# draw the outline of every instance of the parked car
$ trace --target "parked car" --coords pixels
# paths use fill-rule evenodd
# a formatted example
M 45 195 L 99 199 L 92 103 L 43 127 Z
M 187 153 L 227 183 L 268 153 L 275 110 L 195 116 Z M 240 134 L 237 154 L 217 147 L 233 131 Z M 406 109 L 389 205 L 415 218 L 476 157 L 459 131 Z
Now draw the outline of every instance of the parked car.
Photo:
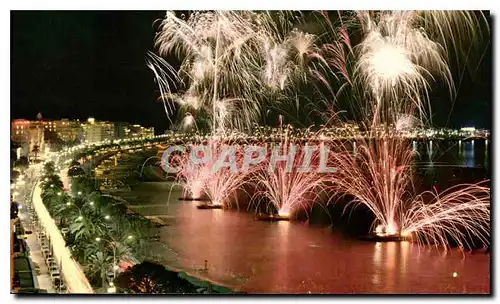
M 59 292 L 65 292 L 67 290 L 65 284 L 64 285 L 64 280 L 61 278 L 55 278 L 53 281 L 54 288 Z
M 49 268 L 52 264 L 55 264 L 57 267 L 57 263 L 56 265 L 54 258 L 51 256 L 52 257 L 47 257 L 46 260 L 46 264 Z
M 49 273 L 59 273 L 59 267 L 55 264 L 51 264 L 53 265 L 49 265 Z
M 50 275 L 52 280 L 53 283 L 55 279 L 61 279 L 61 277 L 59 271 L 59 270 L 55 271 L 50 271 Z

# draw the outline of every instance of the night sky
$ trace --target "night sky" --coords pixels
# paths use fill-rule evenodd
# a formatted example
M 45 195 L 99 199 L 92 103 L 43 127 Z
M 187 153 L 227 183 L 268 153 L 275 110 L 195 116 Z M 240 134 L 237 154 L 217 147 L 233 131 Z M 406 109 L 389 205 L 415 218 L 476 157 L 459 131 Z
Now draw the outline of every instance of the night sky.
M 146 66 L 146 52 L 153 49 L 155 28 L 154 21 L 164 16 L 166 12 L 130 11 L 96 12 L 90 11 L 69 12 L 61 11 L 45 11 L 37 12 L 20 11 L 11 13 L 11 118 L 35 119 L 37 113 L 41 112 L 44 118 L 51 119 L 67 118 L 84 120 L 91 115 L 99 120 L 122 121 L 155 127 L 157 133 L 161 133 L 170 126 L 161 103 L 156 100 L 159 95 L 152 73 Z M 480 64 L 476 64 L 471 72 L 466 72 L 460 84 L 455 105 L 448 120 L 452 102 L 446 94 L 438 92 L 432 95 L 440 101 L 435 103 L 433 121 L 435 125 L 458 127 L 466 125 L 489 128 L 492 114 L 491 61 L 491 51 L 487 49 Z M 461 71 L 452 67 L 454 76 L 459 75 Z

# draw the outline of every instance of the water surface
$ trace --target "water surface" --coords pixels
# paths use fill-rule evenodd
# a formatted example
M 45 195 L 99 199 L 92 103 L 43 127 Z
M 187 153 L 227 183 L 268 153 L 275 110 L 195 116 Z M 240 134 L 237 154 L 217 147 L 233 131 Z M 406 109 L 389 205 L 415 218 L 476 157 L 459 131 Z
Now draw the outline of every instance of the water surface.
M 180 191 L 175 188 L 172 192 L 170 183 L 143 183 L 132 191 L 131 205 L 140 204 L 136 210 L 144 215 L 158 217 L 169 225 L 160 228 L 161 241 L 168 246 L 162 249 L 168 264 L 241 291 L 263 293 L 451 293 L 490 293 L 490 255 L 482 253 L 463 253 L 455 248 L 447 252 L 406 242 L 396 243 L 382 243 L 366 242 L 344 237 L 332 231 L 331 227 L 313 227 L 297 222 L 264 222 L 255 220 L 252 214 L 244 212 L 216 210 L 198 210 L 195 202 L 178 201 Z M 204 270 L 206 259 L 208 271 Z
M 154 248 L 167 264 L 240 291 L 264 293 L 490 293 L 490 255 L 482 253 L 463 253 L 457 249 L 445 251 L 406 242 L 373 243 L 343 236 L 328 226 L 312 226 L 299 222 L 280 222 L 274 223 L 257 221 L 251 213 L 243 211 L 201 210 L 196 208 L 196 202 L 179 201 L 180 191 L 169 183 L 142 183 L 127 194 L 122 194 L 129 200 L 131 208 L 144 215 L 154 217 L 169 225 L 159 228 L 162 243 L 166 246 Z M 443 188 L 459 182 L 474 182 L 489 176 L 489 147 L 483 140 L 454 142 L 412 143 L 412 148 L 420 152 L 415 157 L 415 164 L 419 169 L 422 182 L 426 188 L 440 183 Z

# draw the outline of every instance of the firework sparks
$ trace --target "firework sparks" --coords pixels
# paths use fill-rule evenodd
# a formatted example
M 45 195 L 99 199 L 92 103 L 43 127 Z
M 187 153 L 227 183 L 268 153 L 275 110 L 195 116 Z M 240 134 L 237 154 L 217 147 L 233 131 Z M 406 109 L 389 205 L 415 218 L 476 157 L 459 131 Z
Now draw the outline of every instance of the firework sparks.
M 231 206 L 231 200 L 235 195 L 237 191 L 241 190 L 247 181 L 247 175 L 253 171 L 252 167 L 247 170 L 240 170 L 243 163 L 244 154 L 242 146 L 238 144 L 232 145 L 216 138 L 210 138 L 207 142 L 202 145 L 193 145 L 189 151 L 173 157 L 173 162 L 177 162 L 180 169 L 177 174 L 177 180 L 183 187 L 186 195 L 195 199 L 200 199 L 205 193 L 214 205 L 223 205 L 227 207 Z
M 354 196 L 353 204 L 364 204 L 375 214 L 374 232 L 379 235 L 416 235 L 419 242 L 428 242 L 444 246 L 448 244 L 448 234 L 461 246 L 468 242 L 467 237 L 474 236 L 483 244 L 487 244 L 489 235 L 489 189 L 478 184 L 462 185 L 460 189 L 453 187 L 440 194 L 427 192 L 415 196 L 413 183 L 412 160 L 413 154 L 405 138 L 392 136 L 389 128 L 393 127 L 400 132 L 415 124 L 417 116 L 423 123 L 431 109 L 428 96 L 429 81 L 441 76 L 452 92 L 453 84 L 448 66 L 447 47 L 430 39 L 431 35 L 418 25 L 422 20 L 433 16 L 414 12 L 391 12 L 376 14 L 361 11 L 358 16 L 362 27 L 366 34 L 362 42 L 355 49 L 358 58 L 355 69 L 355 82 L 366 88 L 365 93 L 369 102 L 362 106 L 368 119 L 367 124 L 371 133 L 370 139 L 358 139 L 354 158 L 346 145 L 339 144 L 338 153 L 333 153 L 334 162 L 339 168 L 338 173 L 332 176 L 333 189 L 338 193 Z M 440 18 L 451 20 L 451 16 L 438 14 Z
M 416 110 L 420 118 L 424 119 L 429 104 L 428 93 L 430 84 L 428 80 L 434 80 L 434 75 L 444 78 L 447 85 L 452 89 L 453 85 L 451 74 L 448 67 L 446 54 L 442 46 L 433 41 L 419 28 L 413 27 L 412 19 L 415 15 L 411 12 L 391 12 L 380 15 L 378 22 L 368 15 L 364 17 L 365 27 L 369 30 L 360 45 L 356 46 L 358 57 L 355 74 L 358 82 L 370 89 L 365 92 L 371 94 L 372 103 L 367 106 L 373 125 L 394 123 L 400 113 L 405 113 Z
M 167 114 L 171 115 L 176 107 L 180 107 L 181 127 L 198 129 L 203 118 L 214 132 L 206 145 L 216 160 L 227 146 L 217 136 L 227 134 L 233 129 L 244 130 L 258 120 L 265 108 L 287 113 L 286 106 L 292 106 L 293 112 L 300 113 L 304 110 L 303 97 L 299 97 L 301 85 L 311 85 L 314 96 L 324 96 L 319 86 L 324 85 L 336 100 L 343 95 L 354 95 L 351 103 L 362 115 L 362 123 L 368 130 L 368 138 L 358 138 L 353 152 L 349 145 L 339 144 L 330 158 L 339 170 L 334 174 L 324 175 L 313 172 L 288 171 L 283 161 L 270 171 L 261 168 L 250 175 L 235 171 L 230 167 L 212 172 L 213 161 L 187 170 L 187 165 L 178 176 L 191 196 L 208 195 L 214 204 L 229 205 L 232 196 L 248 181 L 258 189 L 252 200 L 257 203 L 264 201 L 271 203 L 280 215 L 290 216 L 298 210 L 311 208 L 327 178 L 337 194 L 354 196 L 353 204 L 365 204 L 376 217 L 373 228 L 378 235 L 413 235 L 419 240 L 445 246 L 449 234 L 458 244 L 467 245 L 466 235 L 473 235 L 485 244 L 489 236 L 489 188 L 477 184 L 451 188 L 440 194 L 427 192 L 416 195 L 413 184 L 414 175 L 412 170 L 413 152 L 404 138 L 397 136 L 416 125 L 425 124 L 431 111 L 429 95 L 430 83 L 440 79 L 453 93 L 454 85 L 449 68 L 448 50 L 458 48 L 474 35 L 477 16 L 471 13 L 405 11 L 361 12 L 345 17 L 339 15 L 340 26 L 336 28 L 325 14 L 333 40 L 325 43 L 319 36 L 298 30 L 287 12 L 216 12 L 193 13 L 186 19 L 169 12 L 162 23 L 157 38 L 158 51 L 162 56 L 174 53 L 183 60 L 177 73 L 159 57 L 152 57 L 150 64 L 159 85 Z M 310 98 L 307 104 L 321 114 L 340 113 L 329 101 Z M 361 28 L 363 36 L 359 45 L 352 46 L 347 29 L 355 23 Z M 236 144 L 235 161 L 241 166 L 244 156 Z M 177 81 L 177 93 L 171 94 L 170 81 Z M 300 148 L 296 153 L 304 158 L 306 151 Z M 281 143 L 292 141 L 286 137 L 279 137 Z M 464 30 L 464 35 L 457 38 L 458 29 Z M 320 110 L 326 105 L 327 111 Z
M 254 49 L 251 38 L 255 36 L 252 24 L 252 14 L 247 12 L 214 11 L 216 12 L 195 12 L 186 20 L 177 17 L 170 11 L 162 22 L 156 41 L 160 55 L 176 54 L 183 61 L 177 75 L 185 88 L 185 93 L 177 93 L 178 98 L 171 101 L 182 106 L 188 105 L 191 112 L 200 110 L 207 115 L 212 122 L 212 130 L 224 132 L 226 128 L 226 122 L 241 122 L 235 125 L 229 124 L 230 128 L 248 127 L 251 123 L 251 119 L 258 115 L 259 107 L 252 101 L 253 93 L 249 94 L 248 87 L 255 87 L 248 66 L 253 60 Z M 238 111 L 227 111 L 228 107 L 240 110 Z M 228 104 L 233 101 L 235 105 Z M 163 78 L 162 83 L 167 82 Z M 173 114 L 169 110 L 168 115 Z
M 302 142 L 297 141 L 289 137 L 289 131 L 287 127 L 286 131 L 280 130 L 279 139 L 279 143 L 274 147 L 273 152 L 278 151 L 278 155 L 286 155 L 288 158 L 284 161 L 275 162 L 271 156 L 257 168 L 255 173 L 250 178 L 252 183 L 257 189 L 252 198 L 257 209 L 262 202 L 270 203 L 281 217 L 291 217 L 298 211 L 302 209 L 307 212 L 317 200 L 325 186 L 324 182 L 328 179 L 328 175 L 313 168 L 321 162 L 321 155 L 315 151 L 318 146 L 312 145 L 308 145 L 302 146 Z
M 321 47 L 317 36 L 297 30 L 291 20 L 300 20 L 286 12 L 242 12 L 216 11 L 214 12 L 195 12 L 187 18 L 178 18 L 170 11 L 162 22 L 156 39 L 159 55 L 175 54 L 182 62 L 175 76 L 171 75 L 174 69 L 155 57 L 148 63 L 157 78 L 164 102 L 169 104 L 165 106 L 167 115 L 171 116 L 176 105 L 181 108 L 186 107 L 180 119 L 188 112 L 198 119 L 210 120 L 212 132 L 224 133 L 232 129 L 242 130 L 250 128 L 252 124 L 260 118 L 264 106 L 281 113 L 279 105 L 297 101 L 296 95 L 300 92 L 298 84 L 308 84 L 312 81 L 318 81 L 326 87 L 330 86 L 327 75 L 331 70 L 324 56 L 330 53 L 330 49 Z M 172 94 L 167 84 L 171 81 L 178 81 L 177 93 Z M 322 97 L 320 90 L 314 89 Z
M 441 193 L 437 193 L 429 191 L 423 193 L 416 197 L 413 201 L 410 208 L 406 212 L 401 223 L 401 233 L 407 235 L 414 234 L 419 242 L 427 242 L 435 244 L 447 244 L 449 236 L 459 247 L 466 248 L 474 248 L 473 239 L 471 242 L 471 237 L 476 239 L 479 245 L 488 245 L 490 241 L 490 189 L 483 182 L 475 184 L 471 184 L 457 185 L 447 189 Z M 427 197 L 430 197 L 430 202 L 426 202 Z
M 354 197 L 350 204 L 362 204 L 368 207 L 376 218 L 373 224 L 374 232 L 379 235 L 390 235 L 415 236 L 418 242 L 426 242 L 444 246 L 448 244 L 448 235 L 461 246 L 469 244 L 468 236 L 472 236 L 478 239 L 481 244 L 488 245 L 489 229 L 489 188 L 480 184 L 457 185 L 439 194 L 427 191 L 418 195 L 414 194 L 412 162 L 413 154 L 407 141 L 401 138 L 385 136 L 381 139 L 357 141 L 355 158 L 343 145 L 338 148 L 346 151 L 331 154 L 332 162 L 338 167 L 338 171 L 332 175 L 332 188 L 335 192 Z

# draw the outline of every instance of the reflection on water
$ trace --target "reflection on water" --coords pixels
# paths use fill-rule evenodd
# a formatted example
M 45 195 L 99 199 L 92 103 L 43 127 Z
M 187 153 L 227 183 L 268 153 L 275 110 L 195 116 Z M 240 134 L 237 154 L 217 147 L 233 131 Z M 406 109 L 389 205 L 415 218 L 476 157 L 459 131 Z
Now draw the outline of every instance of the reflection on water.
M 463 159 L 464 157 L 464 166 L 468 167 L 470 168 L 475 166 L 475 157 L 474 144 L 474 140 L 470 141 L 472 142 L 466 142 L 464 146 Z
M 148 216 L 157 217 L 169 225 L 160 228 L 161 242 L 166 245 L 153 250 L 169 265 L 242 291 L 261 293 L 459 293 L 490 293 L 490 257 L 483 253 L 463 253 L 455 249 L 446 252 L 429 247 L 420 247 L 408 242 L 394 243 L 381 243 L 365 242 L 343 236 L 328 227 L 307 225 L 300 222 L 279 222 L 275 223 L 256 221 L 251 213 L 217 210 L 198 210 L 194 202 L 179 201 L 180 189 L 170 192 L 171 183 L 142 183 L 129 194 L 129 202 L 136 211 Z M 411 149 L 418 152 L 415 156 L 415 164 L 423 169 L 430 186 L 442 181 L 441 189 L 456 183 L 462 177 L 449 166 L 457 166 L 471 168 L 488 167 L 489 145 L 483 140 L 466 140 L 455 142 L 412 142 Z M 477 173 L 474 169 L 464 169 L 463 176 L 472 176 L 472 180 L 481 179 L 481 172 Z M 353 143 L 353 154 L 357 144 Z
M 241 291 L 263 293 L 460 293 L 489 293 L 490 278 L 489 274 L 490 262 L 489 255 L 481 253 L 462 253 L 456 249 L 446 252 L 428 247 L 420 247 L 410 243 L 381 243 L 365 242 L 350 238 L 344 238 L 327 227 L 311 227 L 299 222 L 279 222 L 275 223 L 256 221 L 251 214 L 243 212 L 216 210 L 200 210 L 196 208 L 196 203 L 177 201 L 180 191 L 173 191 L 169 200 L 170 183 L 144 183 L 132 192 L 137 198 L 133 204 L 156 205 L 151 207 L 136 209 L 144 215 L 161 216 L 169 225 L 161 228 L 161 239 L 177 256 L 175 263 L 177 267 Z M 203 270 L 205 259 L 209 270 Z
M 433 167 L 434 165 L 434 159 L 436 158 L 435 151 L 433 149 L 433 142 L 431 139 L 428 146 L 427 145 L 427 149 L 428 163 L 430 167 Z
M 415 163 L 419 166 L 431 167 L 436 166 L 460 166 L 470 168 L 485 168 L 489 169 L 489 165 L 488 161 L 489 153 L 488 141 L 484 139 L 478 139 L 474 140 L 461 140 L 448 142 L 442 141 L 432 141 L 424 142 L 412 141 L 412 149 L 414 152 L 418 152 L 415 157 Z
M 485 168 L 489 168 L 489 160 L 488 162 L 489 155 L 489 151 L 488 140 L 485 140 L 484 158 L 484 166 Z

